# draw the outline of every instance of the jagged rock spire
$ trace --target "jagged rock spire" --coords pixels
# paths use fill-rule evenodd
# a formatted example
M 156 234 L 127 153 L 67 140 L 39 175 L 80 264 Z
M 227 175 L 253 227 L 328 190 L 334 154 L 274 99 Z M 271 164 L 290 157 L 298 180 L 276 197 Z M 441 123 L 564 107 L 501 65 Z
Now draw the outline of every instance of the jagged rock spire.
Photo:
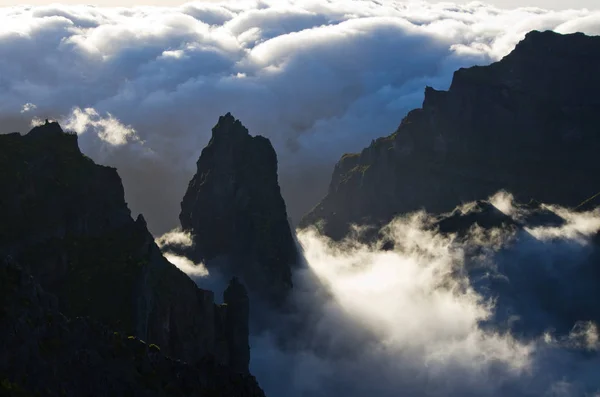
M 292 286 L 291 267 L 297 260 L 297 252 L 277 178 L 277 156 L 269 140 L 261 136 L 250 136 L 247 129 L 229 113 L 221 117 L 212 130 L 212 138 L 197 162 L 197 171 L 190 183 L 181 205 L 180 221 L 183 229 L 192 233 L 194 244 L 193 258 L 202 261 L 228 276 L 238 276 L 252 292 L 273 303 L 281 303 Z

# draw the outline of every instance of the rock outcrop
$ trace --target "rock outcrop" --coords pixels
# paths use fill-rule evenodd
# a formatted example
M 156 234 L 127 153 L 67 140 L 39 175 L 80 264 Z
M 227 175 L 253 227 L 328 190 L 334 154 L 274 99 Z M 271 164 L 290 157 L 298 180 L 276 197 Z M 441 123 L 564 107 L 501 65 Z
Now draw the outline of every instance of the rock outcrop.
M 449 91 L 439 91 L 427 86 L 422 108 L 410 111 L 392 135 L 376 140 L 359 154 L 345 154 L 335 167 L 327 196 L 299 223 L 301 227 L 321 223 L 324 233 L 338 239 L 346 234 L 350 224 L 383 224 L 398 214 L 423 208 L 434 213 L 450 211 L 459 204 L 487 197 L 501 189 L 509 190 L 521 203 L 534 199 L 573 207 L 598 192 L 600 184 L 600 164 L 595 159 L 600 149 L 600 139 L 597 128 L 600 111 L 600 74 L 600 37 L 589 37 L 579 33 L 566 35 L 534 31 L 527 34 L 511 53 L 499 61 L 488 66 L 478 66 L 456 71 Z
M 96 396 L 194 396 L 265 397 L 253 376 L 234 372 L 208 356 L 192 364 L 167 357 L 158 345 L 147 343 L 141 339 L 114 331 L 92 318 L 85 317 L 67 318 L 58 309 L 58 299 L 44 290 L 25 269 L 10 259 L 0 261 L 0 391 L 1 396 L 63 396 L 67 397 Z
M 238 276 L 251 292 L 276 305 L 281 304 L 292 286 L 291 267 L 296 263 L 298 254 L 277 179 L 277 156 L 269 140 L 261 136 L 250 136 L 248 130 L 229 113 L 220 117 L 218 123 L 212 130 L 212 138 L 202 152 L 197 164 L 197 171 L 191 181 L 181 204 L 180 220 L 182 228 L 192 234 L 194 245 L 192 256 L 197 261 L 203 261 L 209 269 L 218 267 L 218 271 L 227 276 Z
M 249 300 L 247 292 L 244 286 L 234 276 L 224 294 L 224 304 L 223 308 L 224 316 L 224 331 L 227 344 L 230 348 L 230 356 L 228 362 L 231 367 L 236 371 L 242 373 L 247 372 L 250 360 L 249 339 Z
M 228 334 L 240 331 L 240 323 L 248 320 L 248 311 L 238 305 L 233 313 L 224 305 L 215 305 L 213 292 L 198 288 L 192 280 L 163 257 L 141 215 L 134 221 L 125 202 L 123 186 L 115 168 L 99 166 L 80 152 L 76 135 L 63 132 L 58 123 L 47 123 L 22 136 L 17 133 L 0 136 L 0 184 L 4 192 L 0 196 L 0 258 L 11 257 L 31 273 L 47 292 L 57 297 L 59 310 L 68 317 L 88 316 L 115 331 L 134 336 L 159 346 L 165 354 L 193 365 L 210 357 L 217 363 L 230 371 L 248 372 L 247 359 L 245 367 L 238 358 L 248 355 L 248 345 L 242 346 L 241 339 L 230 345 Z M 236 324 L 236 330 L 227 330 L 230 323 Z

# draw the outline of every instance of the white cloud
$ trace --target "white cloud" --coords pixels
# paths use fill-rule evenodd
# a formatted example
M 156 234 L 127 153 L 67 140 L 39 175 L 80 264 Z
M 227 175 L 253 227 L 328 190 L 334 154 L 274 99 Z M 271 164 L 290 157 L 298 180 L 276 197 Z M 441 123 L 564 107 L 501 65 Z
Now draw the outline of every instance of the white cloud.
M 198 277 L 203 278 L 209 276 L 209 272 L 203 263 L 196 264 L 186 257 L 170 251 L 170 249 L 175 248 L 179 249 L 192 247 L 193 243 L 191 234 L 178 229 L 175 229 L 156 238 L 155 241 L 159 248 L 163 249 L 163 254 L 167 260 L 168 260 L 185 273 L 194 278 Z
M 134 210 L 145 213 L 151 229 L 158 234 L 174 228 L 180 200 L 218 116 L 230 111 L 255 134 L 265 135 L 273 141 L 280 159 L 280 179 L 292 217 L 296 220 L 324 194 L 333 164 L 344 152 L 360 150 L 374 138 L 391 133 L 407 111 L 421 104 L 425 84 L 441 89 L 448 88 L 453 71 L 458 67 L 488 63 L 504 56 L 531 29 L 598 33 L 600 13 L 582 10 L 552 11 L 530 8 L 503 10 L 481 3 L 464 4 L 358 0 L 332 0 L 327 2 L 304 0 L 225 2 L 221 3 L 190 3 L 177 7 L 102 8 L 80 5 L 21 6 L 0 8 L 0 58 L 11 62 L 0 62 L 0 117 L 7 132 L 26 128 L 32 117 L 61 119 L 86 118 L 103 144 L 89 144 L 83 149 L 93 158 L 119 167 L 124 180 L 127 198 Z M 142 167 L 130 157 L 151 152 L 155 157 L 151 165 Z M 25 103 L 33 103 L 38 107 L 21 114 Z M 94 109 L 100 117 L 86 114 L 87 108 Z M 107 151 L 107 145 L 120 145 L 119 150 Z M 157 172 L 158 166 L 168 166 L 171 170 Z M 145 143 L 143 151 L 134 136 Z M 165 187 L 160 192 L 153 184 Z
M 182 271 L 190 276 L 195 277 L 205 277 L 209 275 L 209 272 L 203 264 L 196 264 L 187 258 L 182 256 L 177 255 L 172 253 L 167 252 L 163 254 L 167 260 L 173 264 Z
M 80 109 L 76 106 L 68 118 L 62 123 L 64 129 L 75 131 L 79 136 L 92 129 L 100 140 L 107 143 L 112 146 L 120 146 L 130 142 L 139 140 L 134 129 L 130 126 L 125 126 L 111 114 L 107 113 L 106 117 L 101 117 L 99 113 L 93 108 Z
M 35 104 L 31 103 L 27 103 L 25 104 L 24 104 L 21 110 L 21 113 L 25 113 L 36 109 L 37 107 Z
M 181 229 L 175 229 L 158 237 L 156 240 L 157 245 L 161 248 L 169 246 L 186 247 L 192 247 L 193 243 L 192 238 L 190 233 L 182 231 Z
M 393 221 L 387 229 L 387 237 L 395 243 L 391 251 L 379 251 L 376 243 L 368 245 L 352 240 L 335 243 L 309 230 L 301 231 L 298 238 L 304 250 L 308 268 L 296 271 L 294 297 L 304 310 L 298 319 L 277 317 L 279 327 L 287 321 L 294 334 L 292 346 L 280 347 L 276 334 L 262 333 L 252 338 L 252 370 L 268 394 L 292 396 L 385 396 L 409 395 L 446 396 L 507 396 L 555 395 L 576 396 L 592 395 L 600 389 L 600 382 L 595 374 L 599 363 L 597 325 L 590 321 L 579 321 L 572 329 L 556 330 L 562 319 L 575 313 L 598 317 L 595 309 L 598 281 L 590 281 L 586 272 L 595 267 L 595 259 L 589 258 L 590 240 L 600 229 L 598 213 L 576 214 L 548 204 L 549 210 L 567 219 L 563 229 L 546 226 L 547 231 L 531 236 L 528 232 L 483 234 L 476 228 L 464 239 L 441 235 L 430 228 L 432 220 L 424 213 L 411 214 Z M 526 213 L 524 208 L 517 209 L 509 194 L 499 193 L 493 199 L 508 208 L 516 221 Z M 512 324 L 505 328 L 505 312 L 513 312 Z M 581 217 L 588 218 L 588 226 L 580 227 Z M 525 328 L 519 328 L 518 321 L 526 322 Z M 549 287 L 553 298 L 546 297 Z

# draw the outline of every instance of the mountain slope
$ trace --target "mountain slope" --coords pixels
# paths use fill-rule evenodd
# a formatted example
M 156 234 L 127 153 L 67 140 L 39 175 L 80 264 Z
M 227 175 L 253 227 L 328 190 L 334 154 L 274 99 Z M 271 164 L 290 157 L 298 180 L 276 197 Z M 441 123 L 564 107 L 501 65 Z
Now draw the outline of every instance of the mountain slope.
M 439 91 L 427 86 L 422 108 L 410 111 L 393 135 L 378 139 L 360 153 L 346 155 L 336 164 L 327 196 L 299 222 L 301 227 L 322 223 L 324 232 L 337 239 L 346 234 L 351 223 L 366 224 L 382 224 L 399 214 L 423 208 L 431 212 L 446 212 L 461 203 L 487 197 L 501 189 L 509 190 L 521 202 L 531 198 L 573 207 L 596 193 L 600 184 L 600 164 L 594 159 L 600 147 L 597 127 L 600 101 L 597 94 L 600 90 L 600 37 L 589 37 L 582 34 L 561 35 L 556 33 L 532 31 L 508 55 L 492 65 L 457 70 L 449 91 Z

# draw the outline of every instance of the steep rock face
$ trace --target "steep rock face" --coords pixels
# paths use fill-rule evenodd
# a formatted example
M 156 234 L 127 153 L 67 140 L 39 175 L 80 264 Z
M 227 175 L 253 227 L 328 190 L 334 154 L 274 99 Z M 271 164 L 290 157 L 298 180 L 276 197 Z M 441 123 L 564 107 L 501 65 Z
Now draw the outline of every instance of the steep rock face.
M 180 220 L 183 229 L 192 233 L 194 244 L 193 256 L 198 261 L 205 261 L 207 266 L 219 262 L 219 270 L 227 275 L 239 276 L 251 292 L 255 293 L 273 303 L 280 303 L 292 285 L 291 266 L 297 261 L 297 251 L 288 221 L 286 209 L 277 180 L 277 156 L 269 140 L 261 136 L 252 137 L 241 123 L 229 114 L 220 117 L 212 132 L 212 138 L 197 162 L 197 172 L 191 181 L 181 204 Z
M 597 125 L 600 106 L 600 76 L 596 72 L 600 66 L 600 38 L 580 34 L 562 35 L 551 32 L 532 31 L 526 36 L 508 56 L 490 66 L 461 69 L 455 72 L 450 89 L 446 92 L 427 87 L 423 107 L 409 112 L 394 134 L 378 139 L 360 153 L 345 155 L 335 167 L 327 196 L 300 222 L 301 227 L 325 221 L 323 229 L 330 237 L 341 238 L 347 231 L 350 223 L 381 223 L 390 220 L 394 215 L 423 208 L 432 212 L 448 212 L 458 204 L 489 196 L 500 189 L 507 189 L 520 201 L 538 200 L 570 206 L 575 206 L 598 191 L 600 164 L 593 159 L 600 148 Z
M 144 396 L 227 396 L 265 397 L 253 376 L 234 372 L 208 357 L 191 364 L 167 357 L 158 345 L 148 344 L 138 338 L 115 332 L 94 319 L 83 317 L 68 319 L 58 309 L 58 299 L 45 291 L 26 270 L 12 260 L 0 260 L 0 382 L 0 395 L 7 396 L 115 396 L 119 395 Z
M 224 293 L 224 303 L 223 307 L 224 317 L 224 329 L 227 345 L 231 347 L 229 362 L 232 368 L 239 372 L 247 372 L 250 360 L 249 339 L 249 301 L 247 291 L 237 278 L 233 278 Z
M 14 134 L 0 135 L 0 185 L 4 189 L 0 199 L 0 258 L 11 256 L 32 273 L 46 291 L 58 297 L 60 311 L 69 317 L 90 316 L 111 328 L 159 345 L 164 353 L 192 364 L 210 355 L 226 366 L 235 347 L 229 346 L 219 312 L 225 310 L 214 303 L 213 292 L 197 288 L 192 280 L 163 257 L 148 230 L 142 215 L 133 220 L 125 202 L 121 181 L 115 169 L 95 164 L 79 151 L 76 135 L 64 133 L 57 123 L 49 123 L 35 128 L 26 135 Z

